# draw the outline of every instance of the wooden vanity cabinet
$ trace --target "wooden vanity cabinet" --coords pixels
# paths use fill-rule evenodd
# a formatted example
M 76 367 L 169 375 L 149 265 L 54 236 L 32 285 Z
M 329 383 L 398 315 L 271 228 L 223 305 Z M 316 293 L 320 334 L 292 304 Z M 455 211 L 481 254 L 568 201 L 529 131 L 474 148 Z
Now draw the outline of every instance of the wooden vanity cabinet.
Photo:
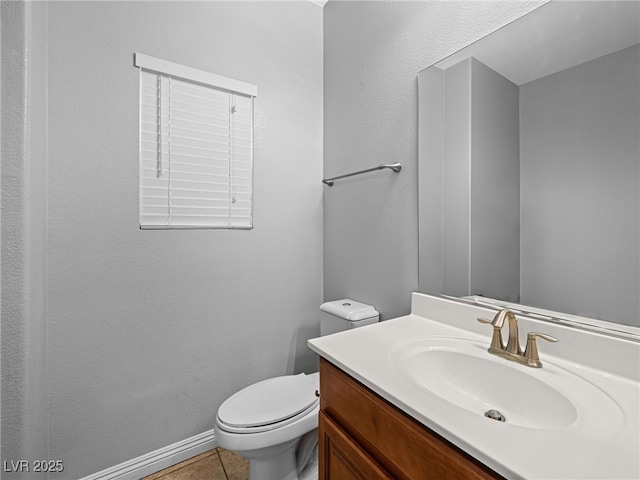
M 319 480 L 353 480 L 409 479 L 418 480 L 487 480 L 504 478 L 395 407 L 322 357 L 320 363 L 320 375 L 321 389 L 319 423 Z

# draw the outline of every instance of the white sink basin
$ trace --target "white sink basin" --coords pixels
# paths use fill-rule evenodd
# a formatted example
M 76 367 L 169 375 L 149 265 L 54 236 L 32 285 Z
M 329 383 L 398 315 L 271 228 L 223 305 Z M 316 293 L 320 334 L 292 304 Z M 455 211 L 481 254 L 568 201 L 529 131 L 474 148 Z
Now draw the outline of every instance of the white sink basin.
M 397 342 L 389 353 L 389 358 L 396 372 L 428 394 L 433 395 L 465 412 L 483 416 L 490 410 L 499 411 L 505 423 L 486 417 L 487 422 L 511 427 L 547 430 L 578 428 L 588 437 L 597 438 L 616 432 L 623 426 L 624 416 L 616 402 L 594 385 L 579 376 L 557 366 L 542 357 L 543 367 L 539 369 L 528 367 L 488 354 L 486 345 L 471 340 L 451 337 L 418 337 Z

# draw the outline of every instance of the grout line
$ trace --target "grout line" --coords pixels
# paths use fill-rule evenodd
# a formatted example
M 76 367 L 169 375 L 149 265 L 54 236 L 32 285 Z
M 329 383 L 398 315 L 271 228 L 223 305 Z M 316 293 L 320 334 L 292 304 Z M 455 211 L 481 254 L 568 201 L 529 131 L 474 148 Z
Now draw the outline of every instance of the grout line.
M 225 476 L 227 480 L 229 480 L 229 477 L 226 470 L 224 463 L 220 454 L 219 448 L 216 448 L 215 453 L 217 454 L 218 458 L 223 470 Z

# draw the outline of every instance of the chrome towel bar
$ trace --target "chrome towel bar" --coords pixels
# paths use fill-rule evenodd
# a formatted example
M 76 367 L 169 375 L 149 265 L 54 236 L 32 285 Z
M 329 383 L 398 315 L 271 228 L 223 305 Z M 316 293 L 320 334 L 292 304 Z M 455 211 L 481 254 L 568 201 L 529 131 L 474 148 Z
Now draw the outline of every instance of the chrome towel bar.
M 321 182 L 329 186 L 333 186 L 335 180 L 370 172 L 378 170 L 386 169 L 390 169 L 397 173 L 402 169 L 401 164 L 396 162 L 392 164 L 382 164 L 375 167 L 359 171 L 338 176 L 330 178 L 323 179 Z

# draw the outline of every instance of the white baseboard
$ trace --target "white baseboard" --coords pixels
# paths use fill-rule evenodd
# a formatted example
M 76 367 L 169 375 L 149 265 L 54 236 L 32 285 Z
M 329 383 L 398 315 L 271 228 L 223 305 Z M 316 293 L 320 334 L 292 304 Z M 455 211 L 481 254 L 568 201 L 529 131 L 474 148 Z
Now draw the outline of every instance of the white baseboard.
M 141 456 L 83 478 L 80 480 L 138 480 L 143 477 L 174 465 L 194 456 L 212 449 L 217 446 L 214 436 L 214 430 L 208 431 Z

